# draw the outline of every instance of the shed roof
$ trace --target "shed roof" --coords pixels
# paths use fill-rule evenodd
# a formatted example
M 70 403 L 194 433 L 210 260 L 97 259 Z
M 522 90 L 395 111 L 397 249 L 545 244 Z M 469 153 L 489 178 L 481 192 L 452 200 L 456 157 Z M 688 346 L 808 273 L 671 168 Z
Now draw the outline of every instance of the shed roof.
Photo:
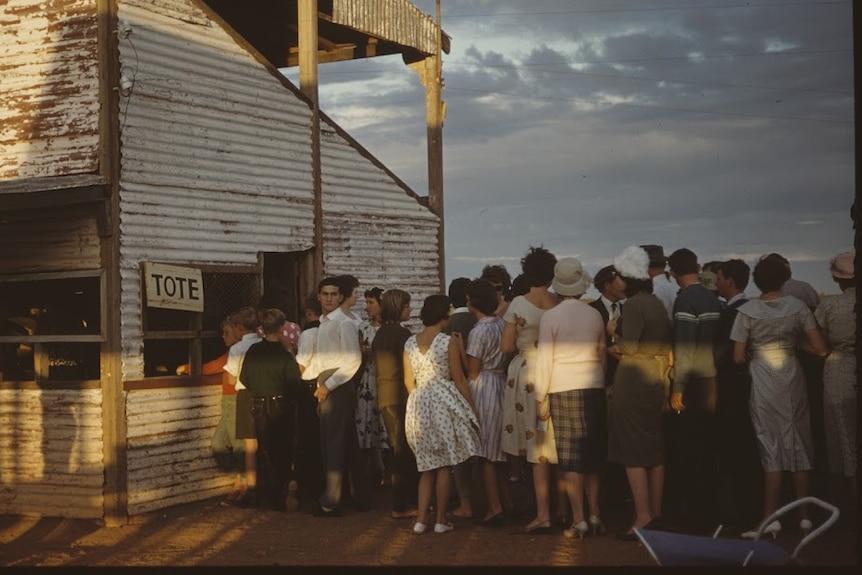
M 408 0 L 318 0 L 319 59 L 320 63 L 396 54 L 401 54 L 405 63 L 416 62 L 436 53 L 437 23 Z M 209 6 L 277 68 L 298 66 L 298 28 L 297 1 L 271 0 L 202 0 Z M 450 37 L 442 32 L 441 50 L 447 54 L 450 49 Z

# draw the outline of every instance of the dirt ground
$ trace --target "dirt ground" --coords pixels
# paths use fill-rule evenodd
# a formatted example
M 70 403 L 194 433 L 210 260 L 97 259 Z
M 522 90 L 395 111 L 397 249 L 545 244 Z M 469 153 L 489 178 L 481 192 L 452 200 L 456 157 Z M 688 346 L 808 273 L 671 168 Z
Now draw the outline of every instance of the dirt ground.
M 630 511 L 622 507 L 604 514 L 609 533 L 583 540 L 566 539 L 561 533 L 529 536 L 515 532 L 528 519 L 507 521 L 502 527 L 481 527 L 464 520 L 454 520 L 455 530 L 451 533 L 414 535 L 411 520 L 389 518 L 389 492 L 381 488 L 375 495 L 374 509 L 364 512 L 347 509 L 341 518 L 317 518 L 302 512 L 279 512 L 236 508 L 219 499 L 187 504 L 132 518 L 127 526 L 104 528 L 98 522 L 70 519 L 0 516 L 0 566 L 8 567 L 109 566 L 441 566 L 523 566 L 546 567 L 579 566 L 656 566 L 656 562 L 642 544 L 617 540 L 613 534 L 625 528 Z M 856 516 L 845 513 L 836 525 L 802 549 L 799 563 L 811 566 L 858 566 Z M 795 530 L 785 530 L 775 542 L 790 552 L 800 540 Z M 721 538 L 732 538 L 738 534 L 726 533 Z

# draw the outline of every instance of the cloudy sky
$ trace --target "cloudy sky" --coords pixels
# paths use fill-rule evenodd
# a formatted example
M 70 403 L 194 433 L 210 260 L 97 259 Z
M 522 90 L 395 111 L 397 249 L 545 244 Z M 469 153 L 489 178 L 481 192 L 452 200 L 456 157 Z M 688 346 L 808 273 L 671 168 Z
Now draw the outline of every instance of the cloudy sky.
M 853 248 L 854 234 L 848 210 L 854 198 L 854 160 L 852 6 L 851 0 L 442 0 L 442 27 L 452 38 L 452 51 L 442 59 L 447 113 L 444 128 L 444 180 L 447 281 L 458 276 L 477 277 L 486 263 L 504 263 L 513 277 L 520 272 L 519 260 L 530 246 L 544 245 L 558 256 L 577 256 L 592 274 L 630 244 L 663 244 L 666 253 L 687 246 L 703 261 L 739 257 L 751 264 L 762 254 L 777 251 L 790 260 L 795 277 L 810 282 L 821 293 L 837 293 L 827 265 L 833 254 Z M 420 194 L 427 194 L 424 89 L 399 56 L 321 65 L 321 107 Z M 434 16 L 435 0 L 413 0 L 421 10 Z

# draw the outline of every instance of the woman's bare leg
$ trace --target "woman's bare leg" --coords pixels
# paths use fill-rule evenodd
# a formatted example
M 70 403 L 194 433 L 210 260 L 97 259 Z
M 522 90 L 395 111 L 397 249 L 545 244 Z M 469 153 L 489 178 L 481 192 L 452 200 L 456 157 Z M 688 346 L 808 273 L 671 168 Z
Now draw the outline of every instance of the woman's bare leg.
M 647 470 L 649 506 L 649 512 L 652 519 L 654 519 L 662 516 L 662 500 L 664 485 L 664 469 L 663 465 L 657 465 Z
M 446 524 L 447 507 L 445 503 L 441 504 L 440 502 L 448 502 L 451 494 L 452 478 L 452 471 L 450 467 L 444 467 L 435 470 L 436 478 L 436 499 L 438 503 L 436 507 L 436 523 L 442 524 Z
M 643 527 L 651 521 L 648 472 L 646 468 L 640 467 L 626 467 L 625 469 L 631 491 L 634 504 L 635 515 L 632 527 Z

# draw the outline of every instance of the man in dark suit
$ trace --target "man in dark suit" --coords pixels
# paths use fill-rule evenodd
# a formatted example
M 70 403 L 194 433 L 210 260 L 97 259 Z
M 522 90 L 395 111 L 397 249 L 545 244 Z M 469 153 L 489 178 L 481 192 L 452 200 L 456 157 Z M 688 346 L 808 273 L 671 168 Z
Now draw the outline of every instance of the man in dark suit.
M 717 440 L 722 523 L 726 525 L 747 525 L 758 522 L 758 512 L 762 507 L 762 472 L 753 428 L 748 407 L 751 380 L 747 365 L 740 366 L 733 362 L 730 333 L 740 306 L 749 301 L 744 291 L 748 284 L 750 275 L 749 266 L 739 259 L 732 259 L 718 264 L 716 281 L 719 295 L 727 301 L 721 312 L 715 348 L 715 356 L 717 372 L 718 396 L 716 415 L 718 429 Z
M 625 296 L 625 285 L 612 264 L 599 270 L 594 279 L 594 286 L 602 296 L 589 304 L 599 311 L 606 326 L 611 325 L 616 326 L 621 315 L 622 307 Z M 612 386 L 618 362 L 618 358 L 608 352 L 606 366 L 606 387 Z M 615 343 L 614 338 L 608 333 L 606 337 L 606 345 L 608 349 Z
M 606 333 L 606 348 L 610 349 L 616 339 L 609 334 L 615 331 L 619 333 L 618 324 L 625 295 L 625 284 L 618 274 L 614 266 L 610 265 L 599 270 L 596 274 L 594 280 L 594 286 L 601 296 L 589 304 L 599 312 L 606 327 L 612 326 L 611 331 Z M 602 497 L 604 505 L 616 505 L 626 501 L 631 501 L 631 495 L 624 467 L 618 463 L 608 462 L 604 472 L 605 476 L 601 482 L 605 487 Z M 619 361 L 619 357 L 608 351 L 606 356 L 605 375 L 606 388 L 610 394 L 614 381 L 615 374 Z

